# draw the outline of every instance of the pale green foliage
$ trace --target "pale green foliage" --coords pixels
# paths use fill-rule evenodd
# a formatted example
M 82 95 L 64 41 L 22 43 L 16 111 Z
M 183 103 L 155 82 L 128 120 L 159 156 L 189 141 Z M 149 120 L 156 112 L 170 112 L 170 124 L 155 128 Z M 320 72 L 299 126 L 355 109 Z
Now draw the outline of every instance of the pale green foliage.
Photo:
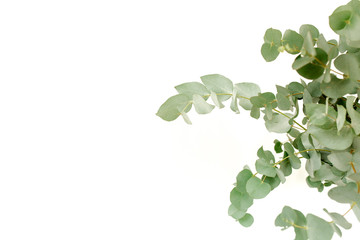
M 187 114 L 193 106 L 198 114 L 208 114 L 215 108 L 225 108 L 225 101 L 230 100 L 229 108 L 235 113 L 239 113 L 243 110 L 250 111 L 250 116 L 256 119 L 262 118 L 268 131 L 286 135 L 285 141 L 274 140 L 274 153 L 260 147 L 257 153 L 258 158 L 255 162 L 255 174 L 247 166 L 237 175 L 236 183 L 230 194 L 230 206 L 227 213 L 246 228 L 254 223 L 254 217 L 247 212 L 256 199 L 263 199 L 281 184 L 286 181 L 286 177 L 292 174 L 293 170 L 304 166 L 308 174 L 305 181 L 309 187 L 321 192 L 326 188 L 333 186 L 328 192 L 328 196 L 336 202 L 351 205 L 350 209 L 360 221 L 360 55 L 360 0 L 352 0 L 347 4 L 336 9 L 329 18 L 330 27 L 339 35 L 339 40 L 327 40 L 315 26 L 308 24 L 302 25 L 298 32 L 288 29 L 283 33 L 279 30 L 271 28 L 265 32 L 261 53 L 266 62 L 274 61 L 283 51 L 295 55 L 291 66 L 301 77 L 300 82 L 291 82 L 285 86 L 276 86 L 276 92 L 261 92 L 260 87 L 254 83 L 245 82 L 235 83 L 223 75 L 212 74 L 201 77 L 201 82 L 190 82 L 181 84 L 175 87 L 178 93 L 164 102 L 156 114 L 166 121 L 172 121 L 181 115 L 187 123 L 191 123 Z M 286 206 L 275 220 L 275 225 L 284 228 L 294 228 L 296 240 L 330 240 L 334 234 L 342 235 L 340 228 L 350 229 L 352 225 L 346 220 L 345 215 L 325 210 L 330 220 L 326 220 L 311 214 L 305 215 L 299 211 Z M 301 110 L 305 117 L 301 120 L 297 120 Z

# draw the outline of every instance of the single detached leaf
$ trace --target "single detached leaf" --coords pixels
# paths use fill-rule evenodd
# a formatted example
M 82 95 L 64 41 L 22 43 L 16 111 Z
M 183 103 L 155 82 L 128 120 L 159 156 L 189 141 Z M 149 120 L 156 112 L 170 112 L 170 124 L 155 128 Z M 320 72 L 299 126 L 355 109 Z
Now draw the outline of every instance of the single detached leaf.
M 182 112 L 187 112 L 191 109 L 191 104 L 189 104 L 190 100 L 188 96 L 183 94 L 177 94 L 179 95 L 172 96 L 161 105 L 156 115 L 167 121 L 172 121 L 176 119 L 180 116 Z
M 201 77 L 201 80 L 208 90 L 209 90 L 216 93 L 217 94 L 228 94 L 226 95 L 219 95 L 218 98 L 220 102 L 224 101 L 230 98 L 232 94 L 233 90 L 233 84 L 231 80 L 219 74 L 209 74 L 211 75 L 206 75 Z
M 192 98 L 194 94 L 197 94 L 205 98 L 205 101 L 210 95 L 210 91 L 202 84 L 198 82 L 187 82 L 189 83 L 184 83 L 177 86 L 175 86 L 175 88 L 178 92 L 179 94 L 183 94 L 188 96 L 188 98 Z
M 312 214 L 308 214 L 306 217 L 308 229 L 308 234 L 309 240 L 331 240 L 333 235 L 334 231 L 330 224 L 326 221 Z
M 257 177 L 253 177 L 249 179 L 246 185 L 246 189 L 250 196 L 255 199 L 261 199 L 265 197 L 269 194 L 271 190 L 271 186 L 267 183 L 263 182 L 258 178 Z
M 251 214 L 247 213 L 246 214 L 243 218 L 242 218 L 238 220 L 241 225 L 245 227 L 249 227 L 253 224 L 254 220 L 253 216 Z
M 325 209 L 323 210 L 331 217 L 334 222 L 345 229 L 350 229 L 352 226 L 352 224 L 347 221 L 343 215 L 333 212 L 329 212 Z
M 207 114 L 211 112 L 214 108 L 215 106 L 210 104 L 205 101 L 203 97 L 197 94 L 194 94 L 193 97 L 193 102 L 196 112 L 200 114 Z

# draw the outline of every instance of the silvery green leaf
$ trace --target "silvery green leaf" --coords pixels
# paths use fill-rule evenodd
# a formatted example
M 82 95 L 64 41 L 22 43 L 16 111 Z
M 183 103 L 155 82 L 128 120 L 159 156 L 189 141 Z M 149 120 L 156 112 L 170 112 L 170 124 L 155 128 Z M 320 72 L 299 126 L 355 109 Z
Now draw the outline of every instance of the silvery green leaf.
M 219 108 L 224 108 L 224 106 L 221 101 L 219 101 L 217 94 L 215 92 L 211 92 L 211 95 L 210 96 L 212 100 L 216 107 L 217 106 Z
M 180 94 L 184 94 L 186 95 L 191 99 L 195 93 L 205 98 L 205 101 L 210 95 L 210 91 L 202 84 L 198 82 L 189 82 L 185 83 L 175 86 L 175 88 L 178 92 Z
M 253 198 L 250 197 L 248 193 L 240 192 L 237 188 L 233 188 L 233 189 L 230 194 L 230 201 L 232 205 L 240 211 L 242 211 L 246 212 L 249 207 L 252 206 L 253 202 Z
M 186 113 L 185 112 L 181 112 L 181 115 L 186 123 L 190 125 L 192 124 L 191 120 L 190 119 Z
M 249 99 L 254 96 L 258 96 L 258 95 L 261 91 L 259 86 L 257 84 L 246 82 L 242 82 L 244 83 L 239 83 L 235 84 L 235 88 L 237 89 L 237 95 L 239 99 L 239 105 L 245 109 L 246 110 L 251 110 L 252 106 L 252 105 Z
M 308 153 L 310 157 L 307 161 L 305 167 L 305 168 L 311 177 L 314 178 L 314 172 L 320 169 L 322 164 L 321 163 L 321 155 L 319 152 L 315 151 L 309 151 Z
M 193 97 L 193 102 L 196 112 L 200 114 L 207 114 L 211 112 L 214 108 L 215 106 L 210 104 L 205 101 L 203 97 L 197 94 L 194 94 Z
M 306 115 L 308 117 L 311 124 L 322 128 L 331 128 L 336 125 L 335 124 L 336 119 L 337 115 L 336 111 L 331 107 L 327 108 L 325 104 L 319 104 L 311 103 L 305 105 Z
M 238 219 L 239 223 L 243 226 L 245 227 L 249 227 L 253 224 L 254 220 L 253 216 L 251 214 L 247 213 L 246 213 L 244 217 L 240 219 Z
M 348 183 L 344 186 L 338 186 L 333 188 L 329 190 L 328 195 L 330 198 L 340 203 L 354 203 L 352 202 L 360 203 L 360 194 L 358 194 L 358 188 L 356 183 L 352 182 L 351 182 L 349 183 Z
M 259 119 L 260 115 L 260 109 L 257 107 L 256 106 L 252 106 L 250 114 L 250 116 L 256 119 Z
M 347 178 L 352 180 L 352 181 L 360 183 L 360 173 L 358 172 L 356 173 L 354 173 L 348 176 L 347 177 Z
M 352 224 L 347 221 L 343 215 L 333 212 L 328 212 L 327 209 L 324 209 L 325 212 L 331 217 L 334 222 L 345 229 L 350 229 L 352 226 Z
M 359 204 L 355 204 L 352 209 L 354 214 L 360 223 L 360 209 Z
M 233 84 L 231 80 L 219 74 L 209 74 L 211 75 L 206 75 L 201 77 L 201 80 L 208 90 L 217 94 L 225 94 L 223 95 L 219 95 L 218 98 L 220 102 L 224 101 L 230 98 L 233 91 Z
M 331 240 L 331 239 L 333 235 L 334 231 L 330 224 L 326 221 L 312 214 L 308 214 L 306 217 L 307 221 L 308 233 L 309 240 Z
M 335 59 L 334 64 L 336 68 L 347 75 L 354 81 L 360 80 L 360 70 L 359 63 L 356 58 L 354 54 L 350 53 L 345 54 L 341 55 Z
M 301 167 L 301 163 L 300 159 L 296 156 L 295 157 L 294 150 L 294 149 L 292 145 L 288 142 L 287 141 L 284 145 L 284 149 L 287 153 L 289 155 L 289 159 L 292 167 L 295 169 L 299 169 Z
M 281 213 L 278 215 L 275 221 L 275 226 L 283 227 L 285 229 L 291 226 L 294 224 L 297 218 L 296 212 L 290 207 L 286 206 L 284 206 Z
M 248 169 L 243 169 L 237 176 L 237 182 L 236 187 L 239 191 L 243 193 L 247 193 L 246 188 L 246 184 L 249 179 L 253 176 L 252 172 Z
M 329 156 L 328 154 L 328 158 L 335 167 L 341 171 L 347 172 L 348 171 L 351 169 L 351 165 L 349 164 L 352 160 L 352 154 L 347 151 L 332 151 L 332 152 Z
M 231 110 L 235 112 L 237 114 L 241 113 L 239 111 L 238 105 L 237 90 L 235 87 L 233 90 L 232 96 L 232 100 L 230 106 Z
M 182 112 L 187 112 L 190 110 L 191 106 L 190 100 L 192 100 L 186 95 L 182 94 L 178 94 L 178 95 L 173 96 L 166 100 L 160 107 L 156 115 L 167 121 L 172 121 L 176 119 L 180 116 Z
M 253 177 L 249 179 L 246 185 L 246 189 L 248 193 L 252 198 L 257 199 L 261 199 L 265 197 L 269 194 L 271 190 L 271 186 L 267 183 L 266 182 L 262 182 L 259 178 L 255 177 Z
M 313 38 L 309 30 L 304 38 L 304 42 L 303 46 L 306 51 L 308 55 L 313 56 L 317 55 L 316 54 L 316 52 L 314 46 Z
M 281 182 L 281 183 L 285 183 L 286 179 L 284 174 L 280 169 L 276 168 L 275 168 L 277 176 L 278 176 Z
M 346 109 L 341 105 L 337 105 L 338 114 L 337 115 L 336 121 L 338 132 L 342 129 L 346 120 Z
M 353 139 L 355 135 L 351 127 L 346 127 L 342 128 L 342 130 L 338 132 L 336 128 L 336 127 L 329 129 L 323 129 L 314 125 L 310 125 L 308 128 L 308 132 L 323 145 L 323 146 L 333 150 L 344 150 L 349 147 L 351 146 Z
M 284 110 L 286 111 L 291 109 L 291 103 L 288 97 L 286 97 L 288 96 L 280 93 L 278 93 L 277 92 L 276 97 L 278 103 L 278 107 L 280 110 Z
M 255 165 L 257 172 L 264 175 L 271 177 L 275 177 L 276 175 L 276 171 L 274 166 L 268 161 L 263 158 L 259 158 L 261 159 L 256 160 Z
M 336 75 L 331 75 L 331 81 L 329 82 L 322 82 L 320 86 L 322 92 L 327 96 L 334 99 L 342 97 L 347 94 L 355 94 L 358 87 L 358 84 L 355 82 L 349 79 L 340 79 L 335 76 Z
M 269 132 L 282 133 L 286 133 L 290 130 L 291 126 L 289 123 L 289 118 L 286 117 L 280 114 L 274 113 L 273 112 L 273 116 L 271 120 L 267 119 L 267 116 L 264 118 L 266 127 Z M 288 114 L 290 118 L 293 116 L 289 114 Z
M 238 209 L 232 204 L 229 207 L 228 211 L 228 215 L 232 217 L 237 220 L 245 216 L 246 214 L 246 212 L 244 211 L 242 211 Z

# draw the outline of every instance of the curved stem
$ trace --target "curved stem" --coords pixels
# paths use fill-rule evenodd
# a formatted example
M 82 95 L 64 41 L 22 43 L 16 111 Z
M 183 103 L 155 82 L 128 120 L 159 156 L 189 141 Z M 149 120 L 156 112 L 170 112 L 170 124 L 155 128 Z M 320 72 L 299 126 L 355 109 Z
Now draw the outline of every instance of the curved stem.
M 273 109 L 274 111 L 290 119 L 292 118 L 289 116 L 288 116 L 280 111 L 274 108 Z M 308 130 L 304 127 L 299 123 L 295 120 L 292 121 L 305 131 Z

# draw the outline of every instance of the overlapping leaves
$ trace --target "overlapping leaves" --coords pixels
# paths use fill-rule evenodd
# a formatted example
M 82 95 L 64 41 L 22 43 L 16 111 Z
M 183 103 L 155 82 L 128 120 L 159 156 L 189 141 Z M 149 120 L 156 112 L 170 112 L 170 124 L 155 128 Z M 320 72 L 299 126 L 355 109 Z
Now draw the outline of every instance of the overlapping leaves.
M 285 86 L 276 85 L 276 92 L 262 92 L 257 84 L 248 82 L 234 83 L 224 75 L 212 74 L 201 77 L 201 82 L 188 82 L 175 87 L 178 93 L 164 102 L 156 114 L 166 121 L 172 121 L 182 116 L 187 123 L 191 123 L 188 114 L 192 107 L 199 114 L 209 114 L 215 107 L 224 109 L 226 101 L 230 101 L 229 108 L 237 114 L 243 109 L 250 112 L 250 116 L 256 119 L 263 118 L 267 130 L 274 133 L 286 135 L 284 139 L 274 141 L 275 154 L 261 147 L 257 153 L 258 158 L 255 162 L 256 173 L 246 168 L 238 174 L 236 183 L 230 194 L 230 205 L 228 213 L 243 226 L 248 227 L 253 224 L 254 218 L 248 211 L 256 199 L 264 198 L 297 169 L 304 165 L 308 174 L 306 182 L 310 188 L 314 188 L 321 192 L 326 188 L 333 186 L 328 192 L 329 197 L 339 203 L 348 204 L 360 222 L 360 102 L 360 0 L 352 0 L 346 5 L 338 7 L 329 18 L 330 27 L 339 35 L 339 40 L 326 40 L 324 35 L 314 26 L 309 24 L 302 25 L 298 31 L 287 29 L 283 34 L 280 30 L 269 28 L 265 33 L 261 53 L 266 62 L 274 61 L 283 51 L 294 56 L 291 66 L 302 78 L 299 82 L 291 82 Z M 330 240 L 334 234 L 342 235 L 340 228 L 349 229 L 352 225 L 344 218 L 347 213 L 341 214 L 324 210 L 331 220 L 328 221 L 312 214 L 304 215 L 299 211 L 286 206 L 275 220 L 275 225 L 285 229 L 293 227 L 297 240 Z M 298 120 L 299 115 L 303 115 L 303 120 Z

